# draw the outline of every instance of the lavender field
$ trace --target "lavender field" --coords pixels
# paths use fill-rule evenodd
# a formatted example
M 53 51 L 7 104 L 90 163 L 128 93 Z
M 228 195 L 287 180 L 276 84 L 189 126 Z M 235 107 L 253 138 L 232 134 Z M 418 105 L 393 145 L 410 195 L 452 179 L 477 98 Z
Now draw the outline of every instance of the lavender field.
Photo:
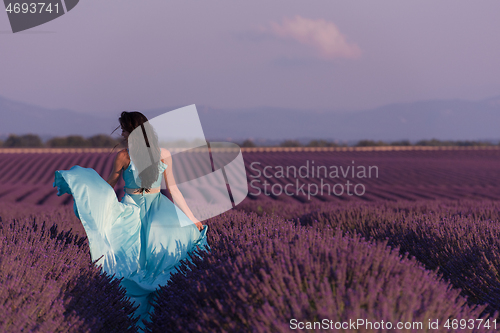
M 234 209 L 204 222 L 210 226 L 208 238 L 212 251 L 182 266 L 168 285 L 161 288 L 155 297 L 151 322 L 146 323 L 147 332 L 287 332 L 291 331 L 400 332 L 496 332 L 500 327 L 500 150 L 478 150 L 301 152 L 244 152 L 249 186 L 249 196 Z M 73 213 L 71 196 L 58 197 L 52 185 L 55 170 L 67 169 L 76 164 L 93 168 L 104 177 L 108 175 L 114 155 L 107 153 L 2 154 L 0 158 L 0 309 L 0 332 L 137 332 L 136 321 L 130 318 L 133 308 L 115 279 L 102 273 L 92 263 L 83 227 Z M 182 171 L 189 174 L 197 164 L 197 155 L 193 153 Z M 356 327 L 341 325 L 359 319 L 365 321 Z M 119 200 L 123 193 L 120 182 L 116 188 Z
M 448 199 L 455 200 L 462 198 L 500 200 L 500 149 L 475 149 L 470 150 L 346 151 L 318 152 L 245 152 L 243 156 L 246 164 L 249 186 L 249 200 L 275 200 L 296 203 L 360 201 L 367 202 L 407 200 L 411 201 L 422 200 Z M 55 169 L 69 169 L 73 164 L 95 169 L 100 175 L 107 177 L 111 169 L 114 153 L 44 153 L 18 154 L 0 153 L 0 198 L 2 202 L 42 205 L 71 205 L 71 197 L 58 197 L 52 186 Z M 184 174 L 193 174 L 201 158 L 194 153 L 186 155 L 182 165 Z M 355 195 L 353 187 L 357 184 L 364 185 L 366 193 L 361 196 Z M 121 179 L 116 188 L 118 197 L 123 196 L 123 182 Z M 351 195 L 347 194 L 346 181 L 351 182 Z M 330 185 L 329 195 L 325 184 L 323 194 L 320 190 L 322 183 Z M 338 182 L 344 189 L 344 193 L 340 196 L 341 187 L 333 188 Z M 310 183 L 311 194 L 308 199 L 307 187 Z M 296 189 L 305 183 L 304 192 Z M 315 184 L 318 188 L 318 194 L 314 196 Z M 290 195 L 284 193 L 285 187 L 288 183 L 287 191 Z M 269 184 L 265 192 L 265 181 Z M 281 166 L 284 175 L 279 174 Z M 365 168 L 365 178 L 361 171 Z M 279 195 L 280 188 L 283 193 Z

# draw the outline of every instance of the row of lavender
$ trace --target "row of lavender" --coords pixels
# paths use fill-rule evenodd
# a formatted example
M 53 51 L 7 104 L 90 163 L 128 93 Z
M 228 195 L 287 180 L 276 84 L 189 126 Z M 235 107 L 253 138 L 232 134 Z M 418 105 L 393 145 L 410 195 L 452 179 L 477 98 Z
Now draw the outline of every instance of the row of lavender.
M 80 229 L 69 209 L 60 208 L 57 212 L 42 211 L 38 208 L 0 205 L 0 212 L 0 306 L 0 332 L 136 332 L 136 320 L 130 316 L 135 309 L 125 296 L 125 292 L 119 285 L 119 281 L 103 273 L 90 260 L 89 248 L 86 238 L 73 234 L 69 227 L 73 225 Z M 67 230 L 61 232 L 61 226 Z
M 500 201 L 452 200 L 433 201 L 405 202 L 355 203 L 333 204 L 317 203 L 309 205 L 296 205 L 279 202 L 246 201 L 238 208 L 244 211 L 255 212 L 260 215 L 275 214 L 290 219 L 303 226 L 311 226 L 321 231 L 332 229 L 358 235 L 374 241 L 387 241 L 390 246 L 399 249 L 401 254 L 407 254 L 415 258 L 430 270 L 435 270 L 456 288 L 460 288 L 463 296 L 467 297 L 470 304 L 485 304 L 489 313 L 500 310 L 500 238 Z
M 330 328 L 350 320 L 364 319 L 354 331 L 373 331 L 373 325 L 385 324 L 383 331 L 391 331 L 387 324 L 414 325 L 414 332 L 438 320 L 440 331 L 447 331 L 444 325 L 450 318 L 449 325 L 472 324 L 464 320 L 480 318 L 486 311 L 486 304 L 475 308 L 472 303 L 482 303 L 475 299 L 468 306 L 458 290 L 452 289 L 433 272 L 425 269 L 418 261 L 399 255 L 398 250 L 388 247 L 387 241 L 368 242 L 353 233 L 348 235 L 325 224 L 321 229 L 300 225 L 281 216 L 265 214 L 272 206 L 263 206 L 261 215 L 234 210 L 209 220 L 211 253 L 202 253 L 203 260 L 193 257 L 194 265 L 183 266 L 173 277 L 171 283 L 160 290 L 155 298 L 152 319 L 146 326 L 149 332 L 166 332 L 189 331 L 199 332 L 270 331 L 283 332 L 300 323 L 319 321 Z M 32 207 L 25 207 L 25 216 L 20 216 L 19 207 L 10 208 L 3 206 L 0 210 L 3 220 L 0 231 L 1 247 L 0 280 L 5 287 L 0 294 L 1 317 L 0 330 L 7 332 L 32 331 L 43 332 L 136 332 L 136 322 L 129 317 L 133 309 L 116 281 L 102 273 L 91 264 L 86 240 L 67 232 L 58 232 L 56 227 L 46 228 L 41 221 L 54 222 L 65 229 L 74 228 L 80 233 L 81 227 L 69 208 L 63 207 L 54 212 L 43 211 L 40 207 L 33 215 Z M 389 206 L 378 214 L 376 207 L 353 206 L 345 211 L 345 216 L 359 216 L 362 211 L 373 224 L 380 214 L 391 220 L 393 216 L 410 216 L 425 211 L 425 206 Z M 475 206 L 471 203 L 469 207 L 484 221 L 495 213 L 493 207 Z M 476 322 L 476 332 L 494 331 L 492 317 L 489 328 Z M 438 213 L 446 215 L 454 206 L 444 205 Z M 284 213 L 294 214 L 301 213 L 288 206 Z M 309 223 L 311 215 L 304 215 L 304 223 Z M 446 238 L 456 237 L 450 229 Z M 250 203 L 241 208 L 255 209 Z M 495 286 L 483 285 L 484 290 Z
M 478 151 L 396 151 L 300 153 L 251 154 L 245 155 L 249 185 L 249 191 L 251 198 L 259 200 L 272 199 L 298 203 L 323 202 L 370 201 L 383 201 L 443 199 L 471 198 L 496 200 L 500 199 L 500 151 L 476 150 Z
M 387 241 L 367 242 L 354 233 L 347 235 L 326 225 L 321 228 L 298 226 L 294 222 L 275 215 L 259 216 L 253 212 L 247 215 L 243 212 L 231 211 L 222 217 L 210 220 L 212 252 L 203 259 L 193 258 L 194 265 L 185 265 L 157 295 L 151 322 L 146 325 L 150 332 L 176 332 L 180 331 L 199 332 L 289 332 L 291 328 L 327 329 L 333 331 L 366 332 L 414 331 L 429 330 L 429 323 L 439 323 L 432 331 L 441 332 L 463 329 L 470 332 L 495 331 L 493 315 L 486 326 L 474 321 L 485 311 L 486 305 L 476 307 L 468 305 L 458 289 L 453 289 L 433 271 L 424 269 L 418 261 L 401 256 L 398 250 L 387 247 Z M 372 210 L 371 219 L 376 218 Z
M 249 185 L 249 196 L 257 200 L 278 200 L 299 203 L 321 202 L 422 200 L 447 198 L 451 199 L 470 198 L 496 200 L 500 199 L 500 150 L 469 150 L 467 151 L 382 151 L 360 152 L 309 152 L 245 153 L 244 157 Z M 5 202 L 14 202 L 41 205 L 71 205 L 71 197 L 57 197 L 56 192 L 52 185 L 55 170 L 68 169 L 74 165 L 93 168 L 105 179 L 110 172 L 114 154 L 104 153 L 65 153 L 61 154 L 0 154 L 0 201 Z M 201 164 L 201 154 L 191 153 L 186 155 L 178 170 L 189 178 Z M 117 184 L 117 195 L 121 199 L 123 182 Z

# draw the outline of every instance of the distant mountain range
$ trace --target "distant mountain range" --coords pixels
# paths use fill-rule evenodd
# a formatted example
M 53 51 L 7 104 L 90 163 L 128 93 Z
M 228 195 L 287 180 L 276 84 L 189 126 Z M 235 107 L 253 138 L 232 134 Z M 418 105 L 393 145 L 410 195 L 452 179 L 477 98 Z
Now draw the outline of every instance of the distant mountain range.
M 272 141 L 287 139 L 324 139 L 346 141 L 366 139 L 390 141 L 406 139 L 412 141 L 435 138 L 445 140 L 500 140 L 500 96 L 478 101 L 454 100 L 435 100 L 410 103 L 392 104 L 368 110 L 345 112 L 325 112 L 266 107 L 239 109 L 217 109 L 205 106 L 197 106 L 205 135 L 209 141 L 226 140 L 230 137 L 234 141 L 250 138 L 259 141 L 265 140 Z M 49 109 L 10 100 L 0 97 L 0 138 L 12 133 L 17 134 L 35 133 L 45 138 L 75 134 L 86 136 L 103 133 L 108 135 L 118 126 L 117 114 L 96 115 L 77 112 L 65 109 Z M 172 107 L 142 111 L 150 118 L 177 108 Z

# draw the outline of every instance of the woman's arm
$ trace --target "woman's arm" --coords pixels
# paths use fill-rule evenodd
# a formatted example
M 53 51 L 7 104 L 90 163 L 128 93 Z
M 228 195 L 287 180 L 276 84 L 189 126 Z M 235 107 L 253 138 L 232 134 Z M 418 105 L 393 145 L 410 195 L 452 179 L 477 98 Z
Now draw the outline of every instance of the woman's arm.
M 114 188 L 117 183 L 119 179 L 124 166 L 128 159 L 127 158 L 127 154 L 126 150 L 122 150 L 117 154 L 113 163 L 113 167 L 109 176 L 108 177 L 107 182 Z
M 168 150 L 162 149 L 162 162 L 168 165 L 167 169 L 164 172 L 164 176 L 167 188 L 168 188 L 176 205 L 184 212 L 189 219 L 193 221 L 199 230 L 201 231 L 204 227 L 200 221 L 194 216 L 192 212 L 189 208 L 181 192 L 176 185 L 172 170 L 172 159 L 170 154 Z

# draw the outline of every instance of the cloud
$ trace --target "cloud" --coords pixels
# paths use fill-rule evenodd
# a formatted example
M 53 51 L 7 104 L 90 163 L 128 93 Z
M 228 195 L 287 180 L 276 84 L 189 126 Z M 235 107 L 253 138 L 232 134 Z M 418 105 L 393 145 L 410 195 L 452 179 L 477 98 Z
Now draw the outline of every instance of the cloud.
M 270 29 L 266 30 L 278 37 L 288 39 L 292 39 L 302 44 L 311 46 L 317 49 L 321 57 L 328 59 L 343 58 L 358 58 L 361 54 L 361 50 L 356 44 L 347 42 L 345 37 L 334 23 L 319 19 L 316 20 L 304 18 L 299 15 L 292 19 L 284 18 L 282 24 L 272 22 Z

